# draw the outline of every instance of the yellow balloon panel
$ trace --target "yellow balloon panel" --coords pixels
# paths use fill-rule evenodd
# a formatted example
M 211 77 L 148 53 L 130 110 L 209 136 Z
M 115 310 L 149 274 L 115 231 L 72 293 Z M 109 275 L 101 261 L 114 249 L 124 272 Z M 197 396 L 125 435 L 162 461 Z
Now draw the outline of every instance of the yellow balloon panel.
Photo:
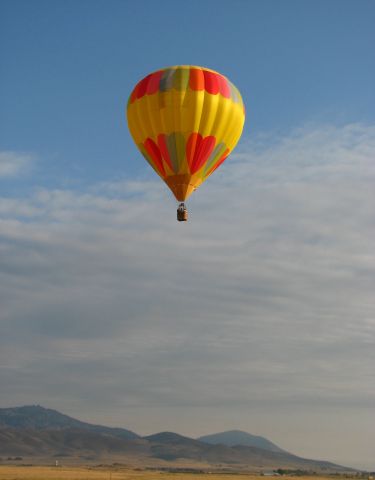
M 184 201 L 225 160 L 237 143 L 241 135 L 245 119 L 245 111 L 241 95 L 235 86 L 225 77 L 214 71 L 200 67 L 190 66 L 176 66 L 154 72 L 146 77 L 137 84 L 129 98 L 127 109 L 127 114 L 129 129 L 134 140 L 141 152 L 160 177 L 166 182 L 178 201 Z

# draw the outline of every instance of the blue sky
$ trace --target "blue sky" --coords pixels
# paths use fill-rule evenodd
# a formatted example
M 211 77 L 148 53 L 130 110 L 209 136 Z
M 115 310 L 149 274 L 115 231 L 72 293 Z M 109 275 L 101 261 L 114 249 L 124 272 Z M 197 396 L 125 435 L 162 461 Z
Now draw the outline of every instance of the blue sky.
M 193 1 L 183 7 L 171 1 L 163 1 L 157 6 L 148 1 L 55 1 L 20 1 L 2 2 L 1 29 L 1 99 L 2 149 L 7 150 L 28 151 L 39 157 L 42 171 L 37 173 L 51 183 L 70 175 L 83 183 L 142 173 L 144 166 L 131 142 L 124 119 L 124 104 L 134 84 L 148 72 L 160 67 L 177 64 L 197 64 L 211 67 L 227 75 L 240 89 L 246 102 L 248 116 L 243 138 L 265 131 L 283 132 L 309 121 L 332 121 L 339 124 L 355 121 L 374 121 L 374 60 L 371 49 L 375 42 L 373 1 L 333 1 L 235 1 L 231 2 Z
M 0 2 L 0 304 L 0 366 L 0 406 L 39 403 L 91 422 L 123 426 L 144 435 L 166 429 L 193 436 L 237 428 L 264 436 L 296 454 L 374 470 L 375 338 L 374 307 L 375 259 L 374 255 L 375 61 L 375 3 L 371 1 L 192 1 L 188 3 L 139 1 L 13 1 Z M 215 69 L 229 77 L 242 92 L 248 113 L 244 133 L 237 149 L 219 170 L 189 199 L 191 220 L 182 226 L 175 221 L 175 201 L 134 147 L 125 122 L 125 103 L 134 84 L 151 70 L 175 64 L 197 64 Z

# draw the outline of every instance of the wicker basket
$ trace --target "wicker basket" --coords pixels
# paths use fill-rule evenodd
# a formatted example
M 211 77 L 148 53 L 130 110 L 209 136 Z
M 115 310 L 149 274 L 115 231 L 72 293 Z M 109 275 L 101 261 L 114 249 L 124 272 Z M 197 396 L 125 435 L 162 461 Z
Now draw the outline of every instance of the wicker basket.
M 188 219 L 188 212 L 184 204 L 182 204 L 178 207 L 177 212 L 177 220 L 180 221 L 187 221 Z

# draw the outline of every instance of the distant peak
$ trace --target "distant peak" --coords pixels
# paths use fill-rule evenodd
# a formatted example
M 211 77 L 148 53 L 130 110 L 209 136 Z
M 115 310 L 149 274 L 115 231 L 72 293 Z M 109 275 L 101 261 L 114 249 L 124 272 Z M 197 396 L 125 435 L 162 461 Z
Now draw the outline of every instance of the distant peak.
M 40 405 L 27 405 L 19 407 L 0 408 L 0 426 L 4 426 L 19 429 L 54 430 L 78 429 L 84 431 L 113 433 L 124 438 L 138 438 L 139 436 L 135 433 L 123 428 L 115 428 L 92 424 L 81 421 L 52 409 L 46 408 Z
M 206 443 L 213 444 L 220 444 L 228 446 L 247 446 L 260 448 L 271 451 L 276 452 L 285 452 L 285 451 L 264 437 L 250 434 L 244 431 L 238 430 L 231 430 L 199 437 L 198 440 Z
M 147 436 L 142 437 L 149 441 L 158 443 L 169 444 L 173 443 L 176 444 L 187 443 L 191 444 L 193 443 L 197 443 L 197 440 L 173 432 L 165 431 L 161 432 Z

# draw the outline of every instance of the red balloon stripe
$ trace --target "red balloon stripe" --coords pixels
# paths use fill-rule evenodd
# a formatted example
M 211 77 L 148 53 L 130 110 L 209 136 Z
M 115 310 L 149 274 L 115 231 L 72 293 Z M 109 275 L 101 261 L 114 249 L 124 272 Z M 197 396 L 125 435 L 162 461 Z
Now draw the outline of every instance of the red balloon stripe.
M 185 151 L 190 173 L 192 175 L 199 171 L 210 159 L 211 154 L 215 151 L 216 139 L 213 135 L 203 138 L 200 133 L 194 132 L 189 135 L 186 145 Z M 159 134 L 156 143 L 151 138 L 147 138 L 143 145 L 148 157 L 153 163 L 158 172 L 162 177 L 166 176 L 166 165 L 175 173 L 178 174 L 178 166 L 171 159 L 171 155 L 165 134 Z M 223 163 L 229 154 L 229 149 L 227 148 L 214 165 L 206 172 L 205 177 L 207 177 Z
M 229 154 L 230 152 L 228 148 L 224 153 L 212 168 L 207 172 L 206 177 L 210 175 L 214 171 L 225 161 Z
M 162 156 L 160 150 L 158 146 L 152 139 L 148 138 L 144 143 L 144 146 L 147 152 L 150 156 L 159 172 L 162 176 L 165 176 L 165 170 L 163 165 Z
M 208 136 L 203 139 L 200 133 L 192 133 L 189 137 L 187 144 L 186 149 L 187 158 L 190 171 L 193 174 L 197 172 L 205 163 L 207 161 L 215 146 L 216 140 L 214 136 Z
M 211 94 L 215 95 L 220 94 L 226 98 L 231 98 L 231 89 L 227 79 L 220 74 L 206 70 L 202 70 L 197 68 L 190 68 L 189 77 L 189 88 L 194 91 L 200 91 L 204 90 Z M 147 76 L 138 83 L 134 89 L 130 97 L 130 103 L 133 103 L 137 99 L 139 99 L 146 95 L 151 95 L 160 91 L 160 82 L 165 70 L 160 70 Z
M 151 95 L 157 92 L 158 92 L 159 88 L 160 81 L 163 73 L 163 70 L 161 70 L 150 75 L 150 76 L 147 87 L 146 92 L 149 95 Z
M 172 171 L 174 170 L 173 167 L 170 157 L 170 156 L 166 142 L 166 136 L 165 134 L 161 134 L 159 135 L 158 136 L 158 144 L 162 158 L 165 161 Z

